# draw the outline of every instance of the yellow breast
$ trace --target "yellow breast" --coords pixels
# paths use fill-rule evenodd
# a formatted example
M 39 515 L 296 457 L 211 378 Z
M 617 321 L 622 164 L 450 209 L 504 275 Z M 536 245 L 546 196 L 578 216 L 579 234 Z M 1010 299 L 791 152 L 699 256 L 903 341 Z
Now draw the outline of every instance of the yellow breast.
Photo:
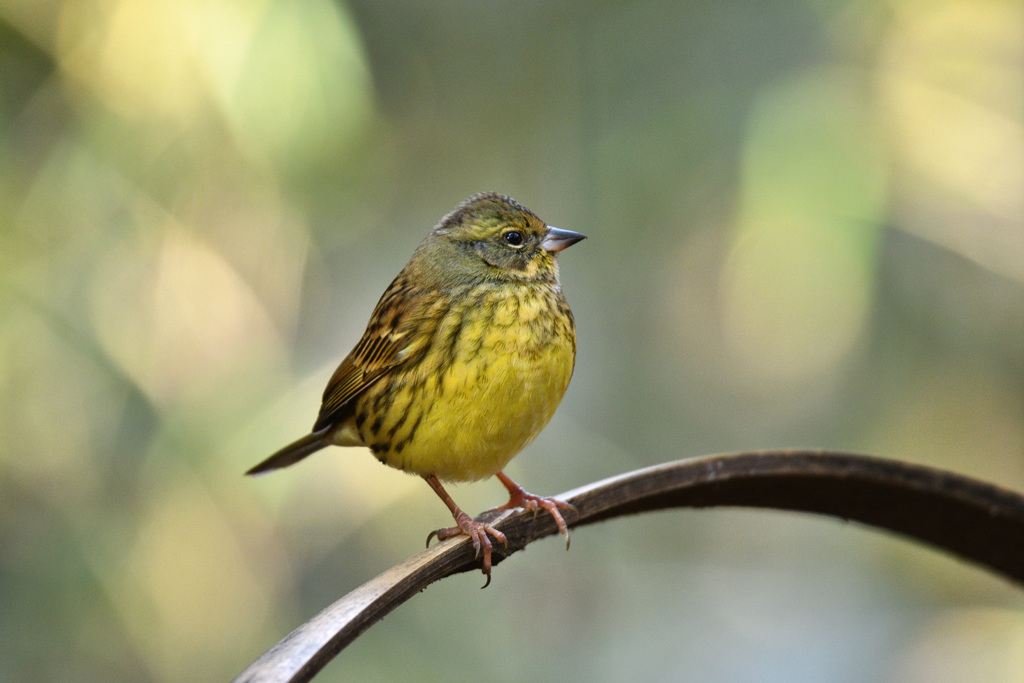
M 572 317 L 557 285 L 541 284 L 513 287 L 482 284 L 458 305 L 452 307 L 436 329 L 429 352 L 399 382 L 389 382 L 368 392 L 362 402 L 376 418 L 360 426 L 360 436 L 387 465 L 418 474 L 432 474 L 446 481 L 468 481 L 489 477 L 505 467 L 511 458 L 536 437 L 551 418 L 569 385 L 575 358 L 575 332 Z M 384 401 L 383 392 L 392 397 Z

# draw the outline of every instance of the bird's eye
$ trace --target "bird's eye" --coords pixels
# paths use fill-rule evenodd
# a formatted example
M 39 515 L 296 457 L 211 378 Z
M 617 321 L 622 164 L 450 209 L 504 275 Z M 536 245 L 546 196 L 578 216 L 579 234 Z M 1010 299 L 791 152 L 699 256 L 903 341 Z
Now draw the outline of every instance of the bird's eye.
M 503 239 L 511 246 L 516 247 L 522 246 L 524 239 L 522 233 L 514 230 L 510 230 L 502 234 Z

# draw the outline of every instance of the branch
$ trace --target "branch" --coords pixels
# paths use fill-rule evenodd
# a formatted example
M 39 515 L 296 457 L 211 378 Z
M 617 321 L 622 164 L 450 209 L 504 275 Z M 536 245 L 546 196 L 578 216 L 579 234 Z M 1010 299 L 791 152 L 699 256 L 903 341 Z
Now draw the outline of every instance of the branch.
M 871 457 L 818 451 L 783 450 L 712 456 L 678 461 L 631 472 L 590 484 L 557 496 L 577 507 L 565 516 L 571 528 L 620 516 L 674 507 L 741 506 L 812 512 L 861 522 L 908 536 L 956 554 L 1024 586 L 1024 495 L 946 471 Z M 479 567 L 468 538 L 455 538 L 436 545 L 409 558 L 348 594 L 296 629 L 234 679 L 239 682 L 307 682 L 338 653 L 374 623 L 434 581 Z M 487 513 L 485 518 L 508 537 L 508 547 L 494 546 L 495 565 L 531 542 L 557 532 L 552 517 L 518 510 Z

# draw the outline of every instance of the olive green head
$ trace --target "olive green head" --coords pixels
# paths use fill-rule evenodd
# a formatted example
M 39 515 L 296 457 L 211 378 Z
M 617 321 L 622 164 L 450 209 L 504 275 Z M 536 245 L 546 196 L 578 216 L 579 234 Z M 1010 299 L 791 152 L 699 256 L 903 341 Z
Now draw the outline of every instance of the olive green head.
M 444 280 L 494 280 L 536 282 L 557 282 L 556 253 L 586 237 L 582 234 L 549 226 L 531 211 L 510 197 L 491 192 L 471 196 L 443 218 L 417 250 L 412 263 Z

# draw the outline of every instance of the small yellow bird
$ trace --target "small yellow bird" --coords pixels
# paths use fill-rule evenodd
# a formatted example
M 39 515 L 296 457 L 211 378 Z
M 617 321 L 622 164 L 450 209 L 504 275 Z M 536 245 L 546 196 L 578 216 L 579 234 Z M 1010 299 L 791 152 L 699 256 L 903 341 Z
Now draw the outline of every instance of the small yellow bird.
M 502 471 L 512 458 L 536 437 L 551 418 L 567 389 L 574 368 L 576 345 L 574 319 L 561 290 L 555 254 L 586 237 L 579 233 L 551 227 L 515 200 L 494 192 L 472 196 L 443 218 L 421 244 L 378 302 L 362 338 L 329 379 L 312 433 L 286 446 L 247 472 L 251 475 L 288 466 L 328 445 L 368 447 L 382 463 L 423 477 L 449 508 L 457 525 L 432 532 L 441 540 L 462 534 L 470 536 L 490 582 L 492 544 L 488 536 L 507 544 L 503 533 L 463 512 L 444 489 L 440 481 L 476 481 L 495 475 L 510 493 L 509 502 L 495 509 L 542 509 L 551 514 L 568 545 L 568 529 L 559 509 L 572 509 L 565 502 L 528 493 Z

